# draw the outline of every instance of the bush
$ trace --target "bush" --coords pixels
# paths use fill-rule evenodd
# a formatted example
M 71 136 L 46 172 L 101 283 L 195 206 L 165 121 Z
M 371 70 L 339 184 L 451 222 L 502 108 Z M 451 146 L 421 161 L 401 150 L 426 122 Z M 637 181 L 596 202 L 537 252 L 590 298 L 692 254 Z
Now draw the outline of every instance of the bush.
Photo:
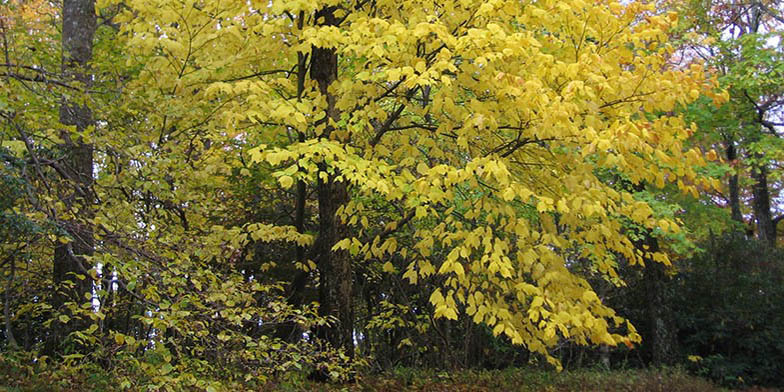
M 693 371 L 729 386 L 757 385 L 768 386 L 784 386 L 784 342 L 782 336 L 784 323 L 784 251 L 767 247 L 762 243 L 737 236 L 730 236 L 719 239 L 715 239 L 705 246 L 705 250 L 682 265 L 680 273 L 673 282 L 675 286 L 673 302 L 678 329 L 678 338 L 683 354 L 691 356 L 690 367 Z

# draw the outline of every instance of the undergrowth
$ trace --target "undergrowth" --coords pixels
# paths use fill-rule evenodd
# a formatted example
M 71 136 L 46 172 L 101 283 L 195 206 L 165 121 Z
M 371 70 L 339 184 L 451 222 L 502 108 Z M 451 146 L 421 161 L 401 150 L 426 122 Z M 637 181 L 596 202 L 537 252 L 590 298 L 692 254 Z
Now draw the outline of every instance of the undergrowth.
M 610 371 L 585 369 L 558 373 L 554 371 L 530 368 L 513 368 L 501 370 L 457 370 L 449 372 L 407 368 L 398 368 L 382 374 L 360 377 L 352 382 L 343 384 L 330 384 L 311 381 L 303 374 L 292 373 L 276 377 L 274 381 L 261 382 L 229 383 L 207 380 L 208 388 L 178 388 L 169 384 L 160 389 L 152 385 L 126 390 L 216 391 L 317 391 L 332 392 L 376 391 L 381 392 L 414 391 L 494 391 L 545 392 L 588 391 L 669 392 L 708 392 L 724 390 L 707 380 L 690 375 L 681 369 L 617 370 Z M 0 356 L 0 391 L 19 392 L 80 391 L 121 391 L 116 375 L 92 364 L 79 366 L 35 365 L 23 365 L 16 360 Z M 753 389 L 758 392 L 763 389 Z

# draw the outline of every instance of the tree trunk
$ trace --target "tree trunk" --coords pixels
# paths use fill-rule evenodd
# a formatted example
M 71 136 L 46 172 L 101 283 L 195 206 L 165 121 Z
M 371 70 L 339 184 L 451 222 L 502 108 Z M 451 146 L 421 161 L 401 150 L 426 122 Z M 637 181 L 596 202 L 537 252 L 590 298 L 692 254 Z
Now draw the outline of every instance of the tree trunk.
M 336 318 L 337 323 L 334 327 L 323 329 L 320 335 L 335 347 L 344 349 L 347 355 L 352 356 L 354 351 L 353 336 L 353 320 L 352 289 L 353 277 L 350 257 L 346 250 L 332 251 L 331 248 L 341 239 L 346 237 L 348 233 L 345 226 L 335 214 L 338 208 L 348 202 L 348 193 L 345 183 L 334 181 L 334 175 L 327 180 L 318 184 L 319 214 L 319 246 L 318 265 L 320 281 L 319 290 L 320 314 L 324 316 L 331 316 Z
M 758 239 L 772 247 L 776 245 L 776 229 L 770 207 L 770 196 L 767 181 L 767 166 L 763 163 L 756 163 L 751 171 L 751 176 L 754 181 L 752 188 L 752 194 L 753 198 L 752 205 L 757 228 L 757 235 Z M 760 27 L 761 15 L 763 11 L 756 3 L 749 11 L 751 15 L 748 32 L 750 34 L 758 32 Z M 758 153 L 753 156 L 757 162 L 763 162 L 763 158 L 762 154 Z M 764 112 L 758 112 L 758 117 L 760 121 L 764 118 Z M 755 136 L 753 141 L 758 141 L 760 136 Z
M 10 308 L 11 294 L 13 287 L 15 275 L 16 259 L 13 254 L 7 260 L 10 270 L 6 283 L 4 299 L 4 316 L 5 336 L 8 348 L 14 350 L 18 348 L 18 344 L 13 333 L 13 327 L 11 321 L 11 312 Z
M 600 362 L 605 370 L 610 369 L 611 365 L 610 354 L 610 349 L 608 345 L 604 344 L 600 346 Z
M 286 295 L 289 304 L 296 308 L 302 306 L 305 302 L 305 289 L 310 278 L 310 271 L 298 271 L 287 288 Z M 294 226 L 299 234 L 304 234 L 306 231 L 305 225 L 306 221 L 306 203 L 308 194 L 306 183 L 302 180 L 298 180 L 296 191 Z M 297 101 L 301 101 L 304 92 L 307 75 L 307 57 L 305 53 L 298 52 L 297 73 Z M 288 322 L 281 326 L 276 332 L 276 336 L 289 342 L 297 342 L 302 338 L 302 334 L 298 325 L 293 322 Z M 304 264 L 306 261 L 306 246 L 296 246 L 296 262 Z M 300 12 L 298 19 L 298 28 L 301 32 L 304 26 L 304 12 Z M 297 134 L 297 141 L 301 143 L 306 140 L 306 134 L 300 130 Z
M 90 292 L 92 280 L 87 278 L 77 280 L 73 275 L 84 275 L 84 271 L 89 268 L 83 256 L 92 256 L 94 248 L 93 232 L 88 222 L 93 217 L 92 206 L 94 199 L 93 190 L 93 147 L 80 137 L 73 141 L 68 131 L 62 131 L 64 143 L 62 150 L 65 157 L 59 172 L 67 186 L 63 198 L 66 207 L 70 209 L 76 219 L 63 222 L 67 233 L 72 239 L 71 243 L 57 245 L 54 252 L 53 280 L 57 285 L 70 280 L 75 285 L 56 293 L 54 299 L 54 308 L 58 310 L 66 301 L 85 301 L 85 293 Z M 85 97 L 93 79 L 87 70 L 88 64 L 92 57 L 92 43 L 96 25 L 96 18 L 94 0 L 64 0 L 62 11 L 63 22 L 62 35 L 63 56 L 62 67 L 65 78 L 84 91 Z M 79 98 L 64 97 L 60 109 L 60 122 L 65 125 L 75 127 L 77 133 L 83 132 L 93 124 L 92 113 L 88 106 Z M 54 339 L 61 339 L 77 326 L 73 324 L 62 326 L 55 326 L 56 333 Z
M 737 171 L 730 176 L 728 185 L 729 189 L 729 202 L 731 210 L 731 218 L 738 222 L 743 222 L 743 217 L 741 211 L 739 180 Z M 737 170 L 737 152 L 732 140 L 726 140 L 726 157 L 735 170 Z
M 767 167 L 760 165 L 752 169 L 751 174 L 755 182 L 752 187 L 753 203 L 753 207 L 757 228 L 757 233 L 758 239 L 772 247 L 776 245 L 776 229 L 770 206 L 770 196 L 767 181 Z
M 325 179 L 319 176 L 317 187 L 319 226 L 316 254 L 319 273 L 319 298 L 321 315 L 334 317 L 337 325 L 319 330 L 318 335 L 337 348 L 343 348 L 349 357 L 354 355 L 352 288 L 353 279 L 351 260 L 346 250 L 332 251 L 332 247 L 339 241 L 348 236 L 348 228 L 336 215 L 337 210 L 348 202 L 349 198 L 347 183 L 337 179 L 339 173 L 322 163 L 320 170 L 328 173 Z M 316 127 L 324 126 L 322 137 L 329 138 L 333 136 L 334 125 L 339 119 L 339 114 L 335 106 L 336 98 L 329 91 L 329 87 L 337 78 L 338 57 L 335 48 L 312 47 L 310 77 L 317 82 L 320 93 L 327 98 L 326 117 Z M 324 26 L 336 26 L 338 22 L 334 14 L 336 6 L 328 6 L 316 12 L 316 19 Z
M 668 279 L 665 266 L 649 258 L 644 269 L 644 283 L 647 306 L 647 334 L 644 338 L 648 344 L 651 364 L 655 366 L 665 365 L 673 363 L 676 357 L 676 345 L 672 313 L 666 293 L 666 288 Z M 657 239 L 647 233 L 644 242 L 652 253 L 660 251 Z

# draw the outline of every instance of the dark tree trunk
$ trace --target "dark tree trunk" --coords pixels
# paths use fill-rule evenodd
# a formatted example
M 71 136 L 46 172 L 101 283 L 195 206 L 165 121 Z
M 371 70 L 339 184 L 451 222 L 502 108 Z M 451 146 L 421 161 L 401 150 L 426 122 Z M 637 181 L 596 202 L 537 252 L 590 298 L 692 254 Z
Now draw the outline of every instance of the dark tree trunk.
M 645 267 L 643 269 L 643 280 L 642 285 L 646 302 L 644 329 L 641 333 L 643 340 L 643 350 L 647 353 L 650 364 L 655 366 L 673 364 L 677 356 L 676 328 L 667 289 L 670 278 L 667 274 L 666 266 L 653 260 L 647 253 L 661 252 L 657 237 L 653 236 L 651 231 L 647 229 L 636 234 L 637 239 L 633 241 L 636 248 L 644 252 Z M 635 192 L 642 192 L 645 188 L 644 183 L 631 186 Z
M 648 258 L 644 270 L 644 286 L 647 305 L 646 314 L 648 336 L 644 336 L 649 350 L 651 364 L 656 366 L 672 364 L 676 357 L 676 337 L 674 329 L 671 305 L 666 292 L 668 279 L 665 266 Z M 660 251 L 657 239 L 647 233 L 644 242 L 652 253 Z
M 310 276 L 310 271 L 298 271 L 287 288 L 286 292 L 288 303 L 295 307 L 301 307 L 305 302 L 305 292 Z M 298 233 L 302 234 L 306 232 L 306 203 L 308 195 L 307 184 L 303 181 L 298 179 L 296 191 L 294 225 Z M 297 100 L 301 101 L 304 92 L 307 76 L 307 54 L 298 51 L 297 74 Z M 292 321 L 283 325 L 276 331 L 276 336 L 289 342 L 297 342 L 303 337 L 298 325 Z M 296 249 L 296 262 L 304 264 L 306 261 L 306 247 L 298 245 Z M 300 12 L 298 18 L 298 30 L 302 30 L 304 26 L 304 12 Z M 306 140 L 306 134 L 300 130 L 297 134 L 297 141 L 301 143 Z
M 751 176 L 754 181 L 752 188 L 752 206 L 757 228 L 757 235 L 758 239 L 772 247 L 776 245 L 776 229 L 775 224 L 770 207 L 770 195 L 767 182 L 768 169 L 764 163 L 757 163 L 752 167 Z M 750 14 L 748 33 L 758 33 L 760 27 L 761 15 L 763 11 L 759 6 L 754 6 L 749 10 Z M 760 121 L 760 126 L 764 126 L 761 121 L 764 117 L 764 112 L 758 109 L 758 118 Z M 757 162 L 762 162 L 764 158 L 760 152 L 754 155 Z M 759 140 L 759 136 L 755 134 L 754 141 Z
M 743 217 L 741 211 L 739 180 L 737 172 L 731 175 L 728 182 L 729 192 L 729 202 L 731 210 L 731 215 L 732 219 L 738 222 L 743 222 Z M 736 161 L 737 159 L 737 152 L 732 140 L 726 140 L 726 157 L 728 161 L 736 170 L 738 166 Z
M 344 348 L 348 356 L 353 356 L 354 349 L 353 338 L 353 316 L 352 289 L 353 277 L 350 257 L 346 250 L 332 251 L 332 247 L 341 239 L 347 237 L 346 227 L 335 214 L 338 208 L 348 202 L 348 193 L 345 183 L 335 181 L 334 176 L 330 176 L 328 180 L 318 184 L 319 214 L 318 266 L 320 279 L 319 284 L 319 292 L 320 314 L 324 316 L 331 316 L 336 318 L 337 324 L 330 328 L 325 328 L 320 331 L 320 337 L 325 339 L 335 347 Z
M 752 169 L 751 173 L 754 183 L 752 187 L 753 203 L 753 209 L 756 222 L 758 239 L 772 247 L 776 245 L 776 229 L 770 206 L 770 196 L 767 181 L 767 168 L 764 166 L 757 166 Z
M 18 344 L 15 338 L 13 331 L 10 303 L 11 299 L 11 294 L 13 287 L 15 275 L 16 260 L 12 254 L 6 261 L 10 266 L 10 270 L 6 282 L 4 300 L 4 314 L 5 338 L 7 343 L 7 347 L 13 350 L 18 349 Z
M 67 301 L 85 302 L 85 293 L 90 292 L 92 280 L 88 278 L 78 279 L 74 275 L 83 275 L 89 267 L 84 257 L 92 255 L 94 248 L 93 232 L 88 222 L 93 217 L 92 206 L 94 200 L 93 189 L 93 146 L 80 138 L 73 139 L 68 131 L 62 131 L 64 144 L 61 148 L 65 157 L 59 172 L 67 186 L 62 199 L 76 219 L 63 221 L 64 229 L 73 241 L 57 245 L 54 252 L 53 280 L 57 285 L 70 280 L 74 285 L 70 288 L 61 290 L 54 296 L 54 306 L 57 310 Z M 62 67 L 65 77 L 82 90 L 85 97 L 91 83 L 91 76 L 87 71 L 88 64 L 92 57 L 92 43 L 96 25 L 96 17 L 94 0 L 64 0 L 62 11 L 63 22 L 62 35 L 63 56 Z M 74 126 L 78 134 L 93 124 L 92 112 L 80 97 L 64 97 L 60 109 L 60 121 L 63 125 Z M 79 326 L 73 324 L 62 326 L 55 326 L 56 333 L 54 339 L 60 339 Z
M 323 180 L 320 175 L 317 186 L 319 225 L 316 246 L 316 255 L 319 273 L 319 298 L 321 315 L 334 317 L 337 322 L 333 327 L 319 329 L 318 335 L 337 348 L 343 348 L 349 357 L 353 357 L 354 351 L 353 336 L 352 269 L 350 255 L 346 250 L 332 251 L 332 247 L 339 241 L 348 236 L 348 228 L 336 215 L 337 210 L 348 202 L 349 198 L 347 184 L 337 179 L 339 173 L 322 164 L 319 169 L 329 174 Z M 329 87 L 337 78 L 338 57 L 335 48 L 312 47 L 310 77 L 317 82 L 320 93 L 327 98 L 326 118 L 316 127 L 323 127 L 322 138 L 332 138 L 334 129 L 333 122 L 339 121 L 339 114 L 335 106 L 336 98 L 329 91 Z M 338 21 L 334 14 L 336 7 L 330 6 L 316 12 L 316 19 L 323 25 L 332 26 L 337 25 Z

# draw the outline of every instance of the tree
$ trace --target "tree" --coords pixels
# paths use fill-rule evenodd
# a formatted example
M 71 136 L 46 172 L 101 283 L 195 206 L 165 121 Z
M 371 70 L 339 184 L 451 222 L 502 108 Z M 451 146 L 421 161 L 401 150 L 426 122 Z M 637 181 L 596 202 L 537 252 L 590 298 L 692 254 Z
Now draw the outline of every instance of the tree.
M 666 30 L 674 23 L 675 15 L 653 15 L 652 5 L 547 1 L 529 5 L 510 0 L 479 3 L 460 1 L 254 1 L 247 3 L 133 0 L 123 26 L 129 50 L 148 59 L 141 76 L 149 94 L 169 109 L 162 126 L 185 116 L 201 118 L 196 128 L 181 130 L 202 138 L 234 138 L 235 145 L 215 153 L 249 159 L 269 171 L 284 192 L 296 184 L 296 217 L 303 216 L 303 195 L 316 191 L 317 230 L 305 234 L 299 224 L 264 233 L 264 239 L 312 243 L 306 259 L 316 263 L 322 315 L 334 317 L 336 325 L 322 336 L 350 354 L 353 349 L 352 283 L 355 265 L 378 259 L 388 272 L 401 272 L 412 284 L 438 275 L 444 282 L 429 295 L 435 318 L 457 319 L 460 312 L 540 354 L 562 336 L 584 343 L 613 344 L 637 338 L 633 328 L 620 332 L 623 320 L 601 302 L 585 280 L 569 272 L 568 266 L 583 262 L 612 278 L 618 256 L 635 263 L 645 258 L 668 264 L 665 253 L 637 249 L 622 227 L 626 218 L 643 227 L 676 232 L 679 226 L 670 219 L 655 220 L 649 204 L 597 178 L 599 169 L 614 169 L 631 183 L 674 184 L 688 192 L 700 181 L 692 168 L 703 163 L 698 151 L 685 149 L 682 143 L 692 131 L 678 117 L 646 115 L 671 112 L 676 103 L 688 103 L 713 86 L 698 65 L 679 71 L 667 66 Z M 410 224 L 413 247 L 398 247 L 402 227 Z M 445 259 L 432 257 L 436 250 L 447 255 Z M 372 211 L 380 224 L 366 219 Z M 377 204 L 385 210 L 370 211 Z
M 780 39 L 783 25 L 780 10 L 774 2 L 756 1 L 751 3 L 728 1 L 693 1 L 683 5 L 685 28 L 685 52 L 689 57 L 704 61 L 716 70 L 723 88 L 729 92 L 729 101 L 720 108 L 702 105 L 696 107 L 703 111 L 700 131 L 707 143 L 722 144 L 726 160 L 732 165 L 733 173 L 729 175 L 726 199 L 731 209 L 733 220 L 742 221 L 742 196 L 746 194 L 755 224 L 757 237 L 770 246 L 776 246 L 776 225 L 783 217 L 775 215 L 776 207 L 774 201 L 780 189 L 780 178 L 776 175 L 781 157 L 781 136 L 782 78 L 784 74 Z M 747 183 L 743 183 L 743 173 L 749 177 Z
M 78 93 L 75 97 L 64 97 L 60 108 L 60 122 L 65 126 L 74 126 L 73 133 L 66 128 L 60 133 L 64 143 L 62 147 L 64 157 L 62 169 L 59 173 L 68 184 L 66 194 L 62 197 L 67 209 L 66 215 L 80 215 L 80 220 L 63 219 L 66 233 L 69 238 L 55 247 L 53 265 L 53 280 L 58 286 L 67 281 L 73 285 L 72 289 L 64 289 L 66 294 L 55 293 L 54 307 L 58 310 L 66 301 L 84 302 L 84 296 L 92 291 L 92 279 L 86 279 L 88 269 L 92 268 L 88 260 L 94 253 L 94 237 L 88 221 L 95 215 L 92 211 L 95 197 L 93 187 L 93 146 L 82 136 L 90 131 L 90 127 L 94 126 L 91 110 L 86 101 L 86 95 L 92 85 L 88 65 L 92 58 L 93 37 L 96 29 L 95 5 L 93 0 L 64 0 L 62 8 L 62 43 L 63 53 L 62 66 L 67 82 L 72 83 Z M 59 344 L 62 337 L 68 335 L 67 328 L 64 334 L 55 333 L 52 337 L 54 344 Z
M 30 234 L 4 237 L 4 246 L 25 252 L 12 252 L 7 261 L 10 266 L 9 286 L 6 293 L 6 315 L 20 316 L 16 311 L 12 312 L 8 304 L 17 264 L 29 266 L 31 258 L 49 259 L 44 275 L 50 290 L 36 294 L 37 309 L 26 313 L 47 312 L 56 319 L 58 314 L 69 314 L 76 306 L 66 309 L 63 305 L 69 301 L 83 302 L 92 282 L 83 278 L 88 267 L 79 267 L 81 257 L 92 253 L 92 235 L 88 227 L 73 216 L 81 214 L 89 220 L 91 200 L 92 154 L 81 138 L 90 122 L 89 113 L 82 92 L 87 89 L 79 83 L 90 85 L 85 67 L 90 59 L 92 32 L 90 17 L 94 12 L 92 6 L 67 1 L 63 9 L 49 2 L 12 2 L 5 2 L 2 21 L 3 77 L 6 83 L 2 92 L 0 114 L 4 121 L 2 141 L 14 153 L 3 160 L 21 195 L 9 209 L 9 213 L 36 229 Z M 53 328 L 45 328 L 39 339 L 50 343 L 50 353 L 74 330 L 73 326 L 59 325 Z M 61 45 L 67 49 L 60 59 L 60 36 L 56 31 L 63 21 L 63 11 L 67 15 Z M 41 253 L 39 247 L 45 238 L 48 233 L 50 251 Z M 15 310 L 29 299 L 14 294 Z M 52 140 L 59 140 L 62 145 L 54 150 Z M 58 106 L 62 109 L 58 115 L 50 109 Z M 24 346 L 30 348 L 29 332 Z M 40 185 L 39 192 L 31 190 Z M 57 283 L 52 290 L 51 282 Z

